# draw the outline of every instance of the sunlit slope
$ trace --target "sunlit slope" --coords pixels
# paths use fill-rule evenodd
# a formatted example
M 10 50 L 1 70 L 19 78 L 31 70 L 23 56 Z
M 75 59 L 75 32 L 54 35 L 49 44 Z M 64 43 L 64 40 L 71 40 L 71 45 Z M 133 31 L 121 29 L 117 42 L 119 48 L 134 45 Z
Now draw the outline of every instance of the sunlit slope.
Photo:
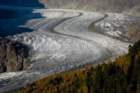
M 140 4 L 140 1 L 138 0 L 48 0 L 50 1 L 46 0 L 47 1 L 48 1 L 47 3 L 49 8 L 67 8 L 82 9 L 89 10 L 100 11 L 104 11 L 104 10 L 108 11 L 119 12 L 126 11 L 135 7 L 135 6 Z M 42 0 L 44 1 L 46 1 L 44 0 Z

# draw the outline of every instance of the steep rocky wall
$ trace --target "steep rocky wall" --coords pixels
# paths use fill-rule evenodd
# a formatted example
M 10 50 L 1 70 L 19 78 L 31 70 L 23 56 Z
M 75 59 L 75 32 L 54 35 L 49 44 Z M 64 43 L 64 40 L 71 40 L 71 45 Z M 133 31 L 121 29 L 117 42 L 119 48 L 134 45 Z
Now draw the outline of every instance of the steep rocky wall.
M 20 71 L 28 67 L 29 62 L 25 62 L 27 61 L 28 53 L 28 48 L 24 45 L 18 42 L 12 41 L 8 39 L 4 38 L 0 38 L 0 73 L 7 72 L 16 71 Z

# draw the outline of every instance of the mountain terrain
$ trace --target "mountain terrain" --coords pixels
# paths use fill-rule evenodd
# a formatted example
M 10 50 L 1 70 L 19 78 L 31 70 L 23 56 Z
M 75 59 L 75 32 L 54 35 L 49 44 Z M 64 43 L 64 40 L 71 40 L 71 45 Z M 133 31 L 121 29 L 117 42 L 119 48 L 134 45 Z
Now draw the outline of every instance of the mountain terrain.
M 5 38 L 0 39 L 1 40 L 0 51 L 0 68 L 1 72 L 0 77 L 0 93 L 2 93 L 23 87 L 34 82 L 35 81 L 48 76 L 58 73 L 68 71 L 74 69 L 78 69 L 87 65 L 94 64 L 94 65 L 103 64 L 106 60 L 110 59 L 112 60 L 117 57 L 124 54 L 128 53 L 128 47 L 140 39 L 139 35 L 140 35 L 139 29 L 140 23 L 139 11 L 139 1 L 137 0 L 99 0 L 37 0 L 0 0 L 0 36 Z
M 43 8 L 45 6 L 39 2 L 41 1 L 39 0 L 1 0 L 0 3 L 2 5 L 6 5 L 10 6 L 8 5 L 13 6 L 27 7 L 33 7 L 36 8 L 34 7 L 38 8 L 36 7 L 41 8 Z
M 85 10 L 96 11 L 100 12 L 98 11 L 105 12 L 134 12 L 135 10 L 135 13 L 140 12 L 140 1 L 138 0 L 46 0 L 46 1 L 46 4 L 47 2 L 49 8 L 61 8 L 76 9 Z M 44 1 L 45 1 L 45 0 L 42 0 Z

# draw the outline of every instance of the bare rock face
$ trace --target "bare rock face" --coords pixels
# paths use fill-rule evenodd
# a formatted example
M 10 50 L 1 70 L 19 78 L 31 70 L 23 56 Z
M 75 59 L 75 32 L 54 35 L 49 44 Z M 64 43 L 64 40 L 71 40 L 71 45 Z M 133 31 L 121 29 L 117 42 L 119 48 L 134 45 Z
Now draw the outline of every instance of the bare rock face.
M 16 71 L 20 71 L 28 67 L 26 66 L 28 65 L 26 61 L 27 61 L 28 52 L 28 48 L 24 45 L 18 42 L 12 41 L 8 39 L 4 38 L 0 38 L 0 73 L 7 72 Z

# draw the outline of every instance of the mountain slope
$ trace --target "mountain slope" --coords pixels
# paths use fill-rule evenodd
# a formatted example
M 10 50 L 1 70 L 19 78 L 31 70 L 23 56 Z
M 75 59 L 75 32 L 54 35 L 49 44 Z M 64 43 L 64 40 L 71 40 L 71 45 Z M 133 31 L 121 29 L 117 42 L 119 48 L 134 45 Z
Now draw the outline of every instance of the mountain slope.
M 39 7 L 43 8 L 44 6 L 41 4 L 39 3 L 41 3 L 40 0 L 0 0 L 0 4 L 2 5 L 6 5 L 19 6 L 32 7 Z
M 131 9 L 137 5 L 137 7 L 140 3 L 140 1 L 138 0 L 48 0 L 50 1 L 46 0 L 49 8 L 67 8 L 82 9 L 88 10 L 101 11 L 107 11 L 120 12 L 125 11 Z

